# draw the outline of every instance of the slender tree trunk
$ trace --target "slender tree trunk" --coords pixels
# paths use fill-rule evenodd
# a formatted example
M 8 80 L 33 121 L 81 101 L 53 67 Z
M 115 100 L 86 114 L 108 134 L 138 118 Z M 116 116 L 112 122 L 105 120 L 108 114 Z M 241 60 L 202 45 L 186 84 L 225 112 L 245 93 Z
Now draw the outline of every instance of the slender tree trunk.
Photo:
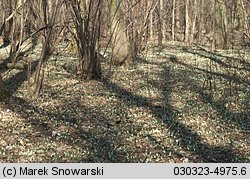
M 250 36 L 250 30 L 249 25 L 248 16 L 245 5 L 243 0 L 241 0 L 241 4 L 243 13 L 244 27 L 244 32 L 247 37 L 248 35 L 248 39 Z
M 51 36 L 51 31 L 46 35 L 48 35 L 45 40 L 42 52 L 41 53 L 41 57 L 40 57 L 38 65 L 36 71 L 34 83 L 33 89 L 33 93 L 31 97 L 38 97 L 41 91 L 42 86 L 44 78 L 44 69 L 51 50 L 51 48 L 49 44 L 49 39 L 50 39 L 52 35 Z
M 175 4 L 176 3 L 175 0 L 173 0 L 172 9 L 172 22 L 171 26 L 172 40 L 173 42 L 175 39 L 175 7 L 176 9 Z
M 44 29 L 44 38 L 43 47 L 40 56 L 37 68 L 35 74 L 34 81 L 32 84 L 30 79 L 28 79 L 29 83 L 28 91 L 31 98 L 34 97 L 36 98 L 39 97 L 42 87 L 43 83 L 46 64 L 49 57 L 52 53 L 56 44 L 57 34 L 58 36 L 58 31 L 52 31 L 56 29 L 54 28 L 57 16 L 57 15 L 60 11 L 59 10 L 61 6 L 61 3 L 57 0 L 53 1 L 53 9 L 48 9 L 49 5 L 47 0 L 43 0 L 41 6 L 41 11 L 43 16 L 43 20 L 42 18 L 44 24 L 47 28 Z M 28 75 L 31 76 L 31 74 Z
M 216 25 L 215 25 L 216 23 L 216 8 L 217 10 L 216 5 L 217 1 L 215 0 L 213 0 L 212 8 L 211 8 L 213 13 L 215 13 L 213 16 L 212 21 L 212 27 L 211 32 L 212 36 L 211 51 L 214 51 L 216 47 Z
M 4 15 L 5 17 L 9 17 L 9 15 L 11 15 L 13 8 L 13 4 L 12 0 L 8 0 L 8 1 L 4 3 L 4 11 L 5 11 Z M 6 25 L 6 27 L 4 31 L 4 37 L 9 40 L 10 39 L 10 35 L 12 31 L 13 25 L 13 18 L 11 18 Z
M 223 47 L 225 50 L 228 46 L 228 28 L 227 13 L 226 3 L 227 2 L 222 0 L 220 3 L 221 5 L 221 13 L 222 27 L 224 42 Z
M 154 17 L 153 19 L 154 15 L 154 11 L 152 10 L 151 9 L 150 16 L 150 39 L 149 37 L 150 41 L 154 41 L 154 29 L 153 31 L 154 27 L 153 23 Z
M 200 44 L 202 42 L 204 30 L 204 25 L 205 27 L 204 21 L 204 17 L 203 13 L 204 13 L 203 11 L 199 11 L 199 15 L 197 20 L 198 24 L 198 43 Z M 200 9 L 203 9 L 203 0 L 200 0 Z
M 176 8 L 176 15 L 175 19 L 176 27 L 177 30 L 180 30 L 180 26 L 181 28 L 180 23 L 180 0 L 174 0 L 176 3 L 175 2 L 176 6 L 175 4 Z
M 190 28 L 189 19 L 189 0 L 185 0 L 185 36 L 184 40 L 187 45 L 189 42 L 189 26 Z
M 197 2 L 197 0 L 194 0 L 193 13 L 192 24 L 191 29 L 190 40 L 190 44 L 192 44 L 194 40 L 194 38 L 196 27 L 197 17 L 198 9 L 197 5 L 198 7 Z
M 99 48 L 99 44 L 101 24 L 101 13 L 103 5 L 101 0 L 95 1 L 87 1 L 81 2 L 71 0 L 72 15 L 74 20 L 75 32 L 76 35 L 74 36 L 78 51 L 79 61 L 79 65 L 76 70 L 78 75 L 85 80 L 90 80 L 97 79 L 101 78 L 101 70 Z M 94 12 L 93 14 L 89 12 Z
M 158 3 L 158 5 L 156 13 L 158 17 L 157 30 L 158 42 L 158 46 L 160 46 L 161 48 L 162 44 L 163 37 L 162 30 L 162 21 L 161 10 L 161 6 L 160 8 L 161 4 L 161 1 L 159 0 Z
M 164 13 L 165 15 L 165 9 L 164 11 L 165 4 L 165 0 L 160 0 L 160 9 L 161 23 L 162 39 L 164 42 L 166 39 L 166 21 L 165 18 L 166 20 Z

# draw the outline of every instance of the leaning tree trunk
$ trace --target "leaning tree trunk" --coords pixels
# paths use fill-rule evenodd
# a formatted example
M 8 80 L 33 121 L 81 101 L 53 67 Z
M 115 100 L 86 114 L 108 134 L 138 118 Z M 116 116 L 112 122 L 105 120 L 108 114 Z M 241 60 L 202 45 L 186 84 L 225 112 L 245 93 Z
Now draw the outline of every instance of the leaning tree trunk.
M 124 13 L 122 9 L 122 0 L 111 0 L 111 24 L 112 44 L 112 53 L 113 63 L 116 65 L 120 65 L 124 63 L 128 58 L 130 56 L 129 49 L 129 43 L 126 34 L 125 30 L 125 26 Z
M 38 98 L 40 94 L 42 87 L 44 78 L 44 74 L 47 61 L 49 57 L 53 52 L 55 46 L 59 35 L 61 31 L 60 28 L 55 27 L 58 20 L 58 13 L 60 13 L 60 9 L 63 1 L 59 0 L 53 1 L 44 0 L 42 1 L 41 10 L 40 8 L 43 19 L 44 29 L 44 40 L 42 49 L 38 64 L 36 69 L 35 76 L 33 82 L 31 79 L 31 64 L 29 65 L 28 76 L 28 92 L 31 98 L 33 97 Z M 51 5 L 50 2 L 54 2 Z

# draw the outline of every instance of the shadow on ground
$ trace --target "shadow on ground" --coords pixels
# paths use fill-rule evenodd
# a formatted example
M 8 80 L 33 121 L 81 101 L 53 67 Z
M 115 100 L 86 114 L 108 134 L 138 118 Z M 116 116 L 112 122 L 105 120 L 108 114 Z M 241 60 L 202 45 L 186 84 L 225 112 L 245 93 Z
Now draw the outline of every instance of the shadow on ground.
M 160 121 L 162 120 L 166 125 L 166 126 L 171 132 L 174 137 L 178 139 L 179 143 L 175 145 L 179 146 L 195 155 L 188 157 L 190 161 L 205 162 L 237 162 L 244 161 L 244 157 L 240 156 L 232 149 L 226 147 L 220 146 L 210 146 L 203 141 L 197 132 L 194 131 L 187 126 L 183 124 L 176 120 L 175 114 L 178 114 L 179 112 L 175 110 L 168 103 L 165 107 L 154 106 L 149 99 L 139 96 L 137 96 L 126 90 L 125 90 L 117 85 L 108 81 L 104 81 L 104 84 L 107 88 L 109 90 L 116 93 L 118 98 L 122 100 L 125 103 L 129 103 L 138 106 L 142 107 L 149 108 L 157 119 Z M 171 82 L 168 80 L 174 77 L 170 75 L 169 69 L 165 66 L 163 68 L 162 77 L 165 81 L 162 85 L 162 92 L 164 95 L 165 101 L 168 101 L 169 96 L 171 93 Z M 151 137 L 152 142 L 158 141 Z M 163 148 L 168 148 L 167 146 L 163 146 Z M 182 156 L 180 153 L 176 155 Z M 160 146 L 164 144 L 159 143 Z M 195 156 L 195 159 L 191 158 Z M 170 151 L 168 149 L 167 153 Z
M 59 142 L 76 149 L 80 149 L 83 153 L 73 158 L 58 154 L 53 157 L 44 157 L 42 162 L 147 162 L 151 153 L 160 152 L 166 160 L 158 162 L 166 162 L 171 159 L 178 163 L 180 158 L 188 158 L 190 162 L 246 162 L 247 160 L 244 155 L 234 150 L 233 146 L 223 146 L 219 144 L 215 146 L 209 145 L 204 141 L 199 133 L 179 120 L 178 116 L 183 112 L 176 109 L 170 104 L 170 97 L 174 86 L 176 82 L 171 80 L 173 78 L 179 81 L 182 85 L 191 89 L 201 97 L 202 101 L 217 111 L 222 120 L 239 125 L 242 131 L 249 132 L 249 111 L 246 110 L 241 113 L 233 113 L 226 108 L 223 101 L 215 101 L 211 96 L 204 92 L 200 85 L 188 75 L 183 79 L 177 77 L 178 73 L 189 73 L 189 71 L 173 71 L 168 64 L 155 63 L 162 69 L 161 74 L 161 80 L 157 82 L 157 86 L 161 91 L 163 97 L 161 105 L 155 104 L 153 100 L 133 93 L 129 89 L 125 89 L 119 85 L 104 78 L 101 82 L 104 88 L 115 96 L 120 101 L 128 106 L 144 108 L 148 109 L 159 124 L 164 124 L 164 126 L 169 132 L 176 142 L 173 147 L 165 143 L 163 139 L 159 140 L 155 136 L 148 134 L 145 138 L 156 147 L 152 148 L 138 147 L 133 141 L 129 142 L 127 138 L 139 132 L 135 127 L 133 122 L 128 122 L 127 120 L 117 121 L 111 119 L 99 109 L 88 106 L 84 104 L 77 98 L 73 96 L 69 99 L 64 99 L 57 109 L 45 109 L 36 106 L 27 100 L 19 98 L 13 98 L 13 103 L 7 103 L 6 108 L 12 109 L 16 113 L 26 120 L 25 123 L 32 126 L 32 137 L 34 143 L 43 143 L 44 138 L 54 142 Z M 9 83 L 19 85 L 24 81 L 24 78 L 18 80 L 13 78 L 6 82 Z M 75 111 L 70 112 L 60 107 L 71 106 L 73 100 L 76 107 Z M 57 130 L 61 125 L 71 130 L 67 133 L 59 132 Z M 11 162 L 17 162 L 21 160 L 16 153 L 13 157 Z M 226 79 L 230 78 L 221 74 L 211 73 L 212 76 L 218 76 Z M 183 65 L 189 68 L 187 64 L 174 60 L 175 65 Z M 236 81 L 250 85 L 243 79 L 237 79 Z M 173 156 L 168 156 L 170 152 L 178 158 L 170 158 Z M 40 116 L 39 119 L 32 115 L 35 113 Z M 146 63 L 142 59 L 139 63 Z M 203 69 L 195 69 L 203 72 Z M 4 155 L 0 159 L 4 161 Z M 51 91 L 55 94 L 59 92 Z M 18 89 L 14 87 L 14 90 Z

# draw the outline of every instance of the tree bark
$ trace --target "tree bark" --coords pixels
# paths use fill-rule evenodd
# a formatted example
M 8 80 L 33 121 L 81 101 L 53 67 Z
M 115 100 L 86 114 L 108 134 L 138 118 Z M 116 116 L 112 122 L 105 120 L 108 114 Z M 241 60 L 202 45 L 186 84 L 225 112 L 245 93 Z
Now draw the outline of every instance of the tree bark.
M 175 19 L 176 27 L 177 30 L 180 30 L 181 25 L 180 24 L 180 8 L 181 4 L 180 6 L 180 0 L 175 0 L 176 2 L 175 1 L 176 6 L 175 4 L 176 8 L 176 15 Z
M 153 42 L 154 40 L 154 29 L 153 31 L 154 27 L 153 23 L 154 19 L 154 12 L 155 11 L 151 10 L 150 15 L 150 26 L 149 24 L 150 28 L 150 41 Z
M 225 50 L 228 46 L 228 27 L 227 14 L 226 1 L 220 1 L 221 7 L 221 13 L 222 29 L 224 41 L 223 47 Z
M 175 2 L 176 4 L 175 0 L 173 0 L 172 7 L 172 23 L 171 27 L 172 25 L 171 29 L 172 37 L 172 41 L 176 40 L 175 39 Z
M 203 38 L 205 25 L 204 22 L 204 13 L 203 11 L 199 11 L 198 20 L 197 18 L 198 28 L 198 38 L 197 40 L 200 45 L 201 43 Z M 203 10 L 203 0 L 200 0 L 199 5 L 201 10 L 202 8 Z
M 158 18 L 157 29 L 157 36 L 158 38 L 157 37 L 158 42 L 158 46 L 161 47 L 162 45 L 163 38 L 162 27 L 162 23 L 161 8 L 161 1 L 158 2 L 159 5 L 158 5 L 156 13 Z
M 194 12 L 193 13 L 192 23 L 191 30 L 190 39 L 190 43 L 191 45 L 194 41 L 195 32 L 197 19 L 198 7 L 197 0 L 194 0 L 193 8 Z
M 189 41 L 189 26 L 190 28 L 189 19 L 189 0 L 186 0 L 185 3 L 185 41 L 184 39 L 185 43 L 187 43 L 188 45 Z
M 74 19 L 74 23 L 76 31 L 75 40 L 77 46 L 79 59 L 79 65 L 77 71 L 77 75 L 80 75 L 81 78 L 85 80 L 92 80 L 101 78 L 101 63 L 100 65 L 101 56 L 99 53 L 99 43 L 101 23 L 101 10 L 103 7 L 103 2 L 100 0 L 98 1 L 86 1 L 82 4 L 78 1 L 71 1 L 72 14 Z M 92 13 L 89 12 L 96 12 Z
M 161 24 L 162 27 L 161 27 L 163 42 L 166 40 L 166 23 L 165 12 L 166 14 L 165 9 L 165 0 L 160 0 L 160 10 Z

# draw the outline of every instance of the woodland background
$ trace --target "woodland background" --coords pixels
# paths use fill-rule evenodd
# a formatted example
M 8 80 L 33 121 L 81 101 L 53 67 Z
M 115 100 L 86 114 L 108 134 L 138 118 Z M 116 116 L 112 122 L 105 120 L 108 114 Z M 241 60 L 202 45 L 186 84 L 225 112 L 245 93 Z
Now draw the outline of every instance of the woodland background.
M 0 0 L 0 136 L 0 161 L 5 162 L 250 162 L 250 10 L 250 0 L 77 0 Z

